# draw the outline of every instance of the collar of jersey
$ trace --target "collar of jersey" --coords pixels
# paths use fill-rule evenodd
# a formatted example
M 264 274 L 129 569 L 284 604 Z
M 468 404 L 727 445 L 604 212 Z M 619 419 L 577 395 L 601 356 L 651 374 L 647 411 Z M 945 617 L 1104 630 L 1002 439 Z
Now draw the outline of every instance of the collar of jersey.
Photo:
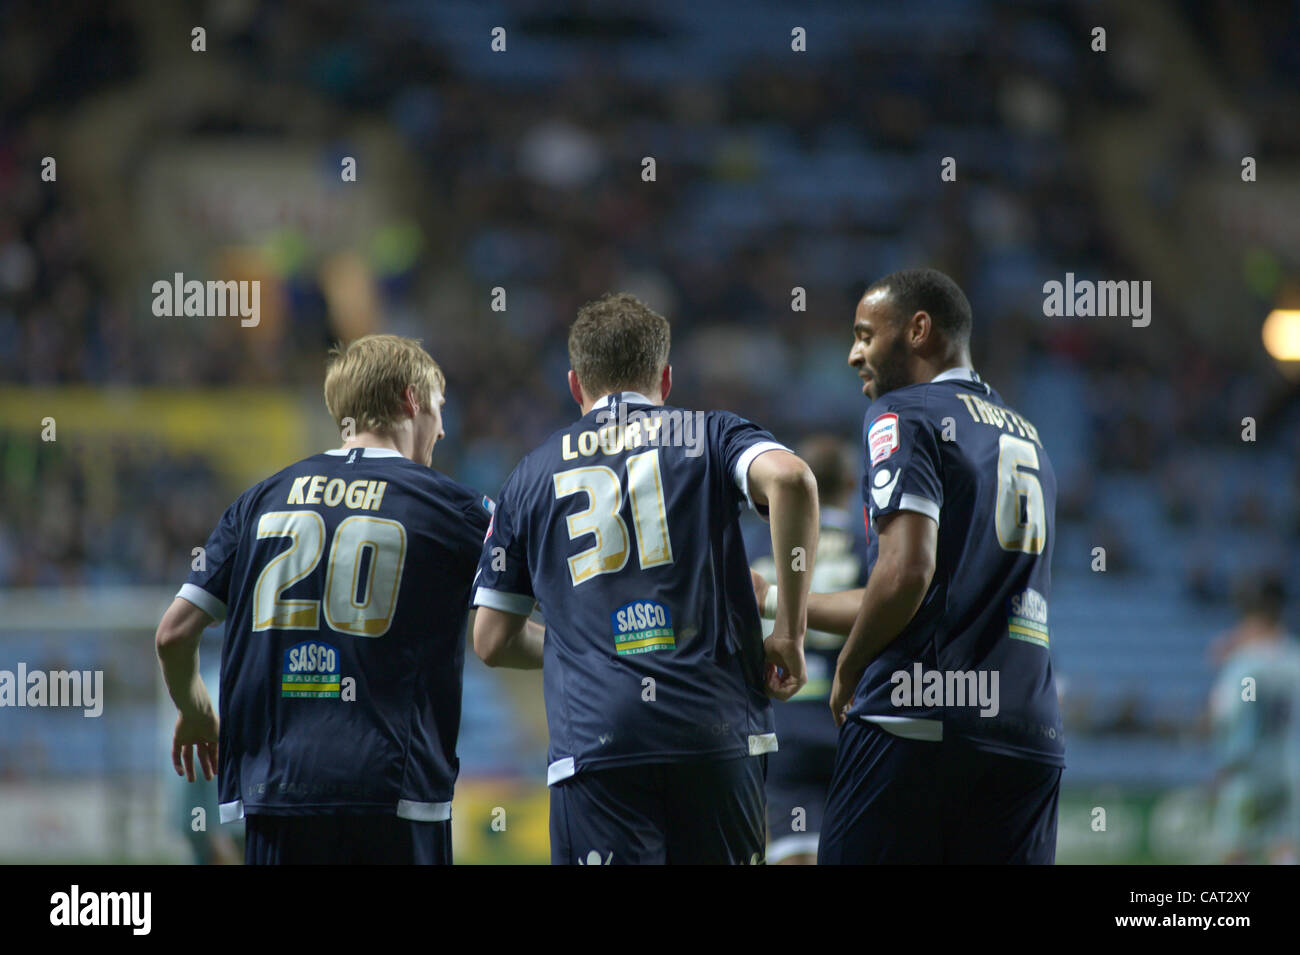
M 369 447 L 360 447 L 362 448 L 344 449 L 340 448 L 326 450 L 324 453 L 329 455 L 342 456 L 353 450 L 360 450 L 363 452 L 362 457 L 378 458 L 389 457 L 402 457 L 401 453 L 393 449 Z
M 617 399 L 624 403 L 653 404 L 653 401 L 640 393 L 628 391 L 625 391 L 618 394 Z M 591 410 L 603 408 L 610 405 L 616 396 L 612 393 L 601 397 L 593 404 Z
M 958 366 L 944 371 L 932 378 L 930 383 L 935 383 L 947 380 L 967 380 L 977 382 L 981 381 L 977 373 L 970 366 Z

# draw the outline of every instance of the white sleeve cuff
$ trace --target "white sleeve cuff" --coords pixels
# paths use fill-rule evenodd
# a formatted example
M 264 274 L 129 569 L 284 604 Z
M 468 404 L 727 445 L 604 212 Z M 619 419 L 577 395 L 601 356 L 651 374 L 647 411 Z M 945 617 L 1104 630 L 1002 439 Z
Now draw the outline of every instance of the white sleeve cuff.
M 771 441 L 762 441 L 748 447 L 737 460 L 734 472 L 734 479 L 751 509 L 757 510 L 749 491 L 748 482 L 748 471 L 754 460 L 760 455 L 768 451 L 780 450 L 789 452 L 789 448 L 779 443 Z
M 938 504 L 926 498 L 914 494 L 904 493 L 900 495 L 898 509 L 920 513 L 931 518 L 938 524 L 940 517 L 940 508 Z
M 189 602 L 218 621 L 223 620 L 227 614 L 226 604 L 202 588 L 190 583 L 185 582 L 175 596 Z
M 531 614 L 536 602 L 533 598 L 527 596 L 489 589 L 484 587 L 477 587 L 473 601 L 474 606 L 482 606 L 496 610 L 526 617 Z

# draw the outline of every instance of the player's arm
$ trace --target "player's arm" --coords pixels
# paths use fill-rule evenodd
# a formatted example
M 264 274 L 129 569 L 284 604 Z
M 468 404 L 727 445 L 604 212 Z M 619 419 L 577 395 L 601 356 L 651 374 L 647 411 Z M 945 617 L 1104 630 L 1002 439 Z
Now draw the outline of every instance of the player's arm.
M 807 628 L 847 636 L 852 628 L 862 604 L 864 588 L 828 593 L 809 593 L 807 607 Z M 769 597 L 773 590 L 764 576 L 756 571 L 752 575 L 756 598 L 766 617 L 770 618 L 775 611 L 774 601 L 779 602 L 779 591 L 775 597 Z
M 524 616 L 480 605 L 473 613 L 472 629 L 475 653 L 490 667 L 503 667 L 519 669 L 540 669 L 543 665 L 544 628 Z
M 190 782 L 195 780 L 192 747 L 197 746 L 201 767 L 206 779 L 212 779 L 217 769 L 217 719 L 208 692 L 199 674 L 199 645 L 202 631 L 216 621 L 214 617 L 187 600 L 177 596 L 164 614 L 155 634 L 155 646 L 167 691 L 180 712 L 173 740 L 172 763 L 179 775 L 185 775 Z
M 830 702 L 836 724 L 841 725 L 863 671 L 873 658 L 899 635 L 918 610 L 928 590 L 935 571 L 938 524 L 930 516 L 912 511 L 898 511 L 878 519 L 879 541 L 878 557 L 865 587 L 860 591 L 861 599 L 856 619 L 838 659 Z
M 797 456 L 785 450 L 770 450 L 756 456 L 748 468 L 748 490 L 754 503 L 768 509 L 777 592 L 773 632 L 765 642 L 769 667 L 768 694 L 779 699 L 789 699 L 806 683 L 803 644 L 806 629 L 808 599 L 818 540 L 819 510 L 816 481 L 810 468 Z M 776 666 L 785 672 L 778 675 Z

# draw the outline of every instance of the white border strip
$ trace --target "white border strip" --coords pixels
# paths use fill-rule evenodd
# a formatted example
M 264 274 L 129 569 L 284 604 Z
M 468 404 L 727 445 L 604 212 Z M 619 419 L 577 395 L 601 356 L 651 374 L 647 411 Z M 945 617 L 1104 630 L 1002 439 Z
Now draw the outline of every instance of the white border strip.
M 803 834 L 784 836 L 771 842 L 766 852 L 766 860 L 769 865 L 779 863 L 785 859 L 795 855 L 804 854 L 810 854 L 816 856 L 819 844 L 819 833 L 803 833 Z
M 575 775 L 576 770 L 574 757 L 565 757 L 548 765 L 547 778 L 548 787 Z
M 733 476 L 737 485 L 742 492 L 750 508 L 758 510 L 749 492 L 748 481 L 748 471 L 754 460 L 760 455 L 768 451 L 779 450 L 790 452 L 789 448 L 777 442 L 769 441 L 762 441 L 749 446 L 737 460 Z
M 403 799 L 398 801 L 395 814 L 400 818 L 423 822 L 438 822 L 451 820 L 451 802 L 421 802 Z
M 943 738 L 943 724 L 941 720 L 912 717 L 892 716 L 862 716 L 861 719 L 876 725 L 893 735 L 903 738 L 931 742 L 941 742 Z
M 227 614 L 226 604 L 202 588 L 186 581 L 174 596 L 185 600 L 219 621 L 224 619 Z
M 898 509 L 916 512 L 929 517 L 939 524 L 940 510 L 939 505 L 928 499 L 918 495 L 907 493 L 900 494 Z
M 523 616 L 531 615 L 536 602 L 533 598 L 522 595 L 499 591 L 484 587 L 477 587 L 472 606 L 483 606 L 496 610 Z

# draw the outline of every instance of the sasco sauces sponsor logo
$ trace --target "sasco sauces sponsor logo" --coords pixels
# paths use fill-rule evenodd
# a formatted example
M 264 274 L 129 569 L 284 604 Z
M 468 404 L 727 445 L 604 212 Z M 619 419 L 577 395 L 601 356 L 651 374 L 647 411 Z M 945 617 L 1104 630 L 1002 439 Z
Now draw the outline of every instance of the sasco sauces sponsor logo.
M 630 602 L 611 614 L 616 650 L 617 655 L 630 655 L 675 647 L 675 642 L 670 613 L 664 605 L 655 601 L 643 600 Z
M 285 650 L 282 677 L 282 698 L 327 698 L 338 699 L 340 695 L 340 664 L 337 649 L 327 644 L 314 641 L 305 641 Z
M 868 431 L 868 444 L 871 463 L 875 465 L 888 458 L 899 446 L 898 415 L 893 413 L 885 413 L 873 420 Z
M 1032 588 L 1028 588 L 1011 596 L 1008 601 L 1008 635 L 1015 639 L 1044 646 L 1049 644 L 1048 615 L 1048 603 L 1042 594 Z

